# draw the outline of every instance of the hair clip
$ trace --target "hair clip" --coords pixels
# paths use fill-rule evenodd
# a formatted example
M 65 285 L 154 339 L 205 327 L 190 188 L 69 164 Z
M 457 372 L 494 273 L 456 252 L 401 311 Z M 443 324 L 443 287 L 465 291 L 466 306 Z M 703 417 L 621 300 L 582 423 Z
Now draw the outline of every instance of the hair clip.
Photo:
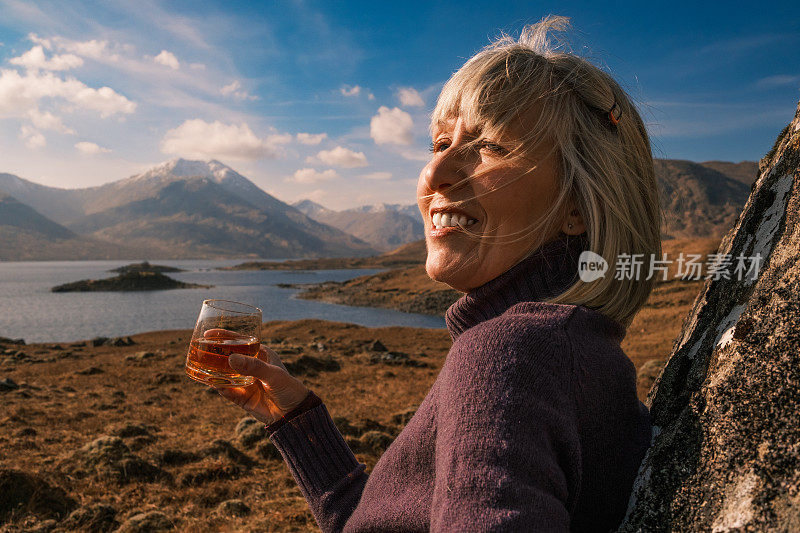
M 608 117 L 611 123 L 615 126 L 617 126 L 622 116 L 622 111 L 615 100 L 612 106 L 608 112 Z M 617 113 L 615 117 L 615 108 Z

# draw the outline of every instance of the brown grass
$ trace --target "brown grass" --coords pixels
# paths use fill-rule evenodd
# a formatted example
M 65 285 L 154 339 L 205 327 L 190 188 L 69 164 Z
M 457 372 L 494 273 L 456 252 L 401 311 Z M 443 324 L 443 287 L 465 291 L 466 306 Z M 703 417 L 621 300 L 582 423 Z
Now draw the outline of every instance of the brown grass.
M 11 378 L 22 386 L 19 390 L 0 393 L 0 468 L 11 468 L 36 474 L 62 488 L 81 505 L 105 503 L 115 507 L 119 523 L 135 513 L 151 510 L 163 511 L 181 531 L 318 531 L 301 493 L 281 460 L 266 458 L 236 441 L 232 432 L 244 413 L 183 375 L 183 365 L 190 334 L 189 330 L 155 332 L 133 336 L 136 345 L 125 347 L 39 344 L 21 347 L 27 358 L 0 355 L 0 378 Z M 341 370 L 303 377 L 305 383 L 323 398 L 332 416 L 345 416 L 354 425 L 369 419 L 388 425 L 393 414 L 419 404 L 435 379 L 451 344 L 447 331 L 406 328 L 371 328 L 317 320 L 266 323 L 262 338 L 289 362 L 303 355 L 332 356 L 341 363 Z M 211 441 L 224 438 L 249 455 L 257 464 L 230 479 L 199 481 L 196 486 L 182 487 L 178 480 L 187 473 L 204 474 L 225 464 L 210 458 L 181 466 L 163 466 L 174 481 L 137 482 L 120 485 L 91 476 L 79 478 L 63 468 L 75 450 L 127 423 L 153 425 L 153 440 L 122 437 L 136 455 L 152 463 L 166 450 L 200 453 Z M 703 282 L 668 281 L 660 283 L 629 329 L 622 346 L 638 369 L 650 361 L 664 361 Z M 421 368 L 370 363 L 369 344 L 379 339 L 389 350 L 403 352 L 429 366 Z M 702 253 L 716 250 L 717 243 L 714 239 L 664 243 L 670 258 L 679 251 Z M 219 502 L 234 498 L 243 499 L 253 512 L 247 517 L 220 517 L 214 512 Z M 35 520 L 17 516 L 6 527 L 9 531 L 30 529 Z M 128 361 L 125 357 L 141 351 L 157 352 L 156 356 L 140 361 Z M 371 470 L 378 458 L 377 453 L 356 453 Z M 407 276 L 408 283 L 420 290 L 419 276 Z M 640 382 L 639 395 L 644 398 L 649 385 Z M 89 374 L 76 373 L 92 367 L 101 371 Z M 404 284 L 394 283 L 386 288 L 402 289 Z

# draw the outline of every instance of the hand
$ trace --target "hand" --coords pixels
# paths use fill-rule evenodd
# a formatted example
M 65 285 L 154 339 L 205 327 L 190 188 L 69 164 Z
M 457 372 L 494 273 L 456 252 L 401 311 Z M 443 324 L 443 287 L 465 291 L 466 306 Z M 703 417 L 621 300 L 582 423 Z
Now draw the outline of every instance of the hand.
M 228 364 L 235 372 L 255 378 L 254 383 L 243 387 L 214 387 L 220 395 L 243 409 L 263 423 L 269 424 L 279 419 L 296 407 L 305 399 L 309 391 L 303 383 L 289 374 L 276 353 L 262 344 L 256 358 L 235 354 L 229 355 Z M 218 335 L 220 330 L 210 330 L 205 334 Z

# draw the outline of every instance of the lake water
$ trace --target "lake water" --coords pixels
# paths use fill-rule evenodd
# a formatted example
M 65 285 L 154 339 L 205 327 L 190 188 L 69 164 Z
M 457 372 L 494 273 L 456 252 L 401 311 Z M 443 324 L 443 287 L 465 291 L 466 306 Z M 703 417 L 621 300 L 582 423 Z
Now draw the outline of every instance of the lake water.
M 430 328 L 444 328 L 443 317 L 404 313 L 387 309 L 352 307 L 294 298 L 299 290 L 276 287 L 277 283 L 315 283 L 325 281 L 341 281 L 381 271 L 368 269 L 312 271 L 219 271 L 214 268 L 238 264 L 241 260 L 188 260 L 184 261 L 152 261 L 153 264 L 164 264 L 187 270 L 167 275 L 181 281 L 215 286 L 210 289 L 179 289 L 166 291 L 50 293 L 51 286 L 84 279 L 95 279 L 114 276 L 107 271 L 127 263 L 118 261 L 0 262 L 0 337 L 23 338 L 28 342 L 68 342 L 101 336 L 112 337 L 157 330 L 192 329 L 204 299 L 215 298 L 239 301 L 262 308 L 264 321 L 315 318 L 353 323 L 366 326 L 408 326 Z

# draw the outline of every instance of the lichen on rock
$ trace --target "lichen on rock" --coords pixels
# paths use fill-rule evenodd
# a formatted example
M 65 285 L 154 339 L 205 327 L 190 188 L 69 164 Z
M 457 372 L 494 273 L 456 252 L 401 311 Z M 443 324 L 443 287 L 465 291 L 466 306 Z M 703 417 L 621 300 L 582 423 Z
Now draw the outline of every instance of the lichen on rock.
M 647 397 L 655 429 L 653 443 L 642 464 L 621 531 L 800 531 L 800 322 L 800 119 L 800 105 L 793 121 L 782 131 L 773 150 L 761 161 L 759 177 L 737 223 L 721 243 L 718 254 L 751 258 L 761 256 L 759 275 L 706 280 L 670 356 Z

